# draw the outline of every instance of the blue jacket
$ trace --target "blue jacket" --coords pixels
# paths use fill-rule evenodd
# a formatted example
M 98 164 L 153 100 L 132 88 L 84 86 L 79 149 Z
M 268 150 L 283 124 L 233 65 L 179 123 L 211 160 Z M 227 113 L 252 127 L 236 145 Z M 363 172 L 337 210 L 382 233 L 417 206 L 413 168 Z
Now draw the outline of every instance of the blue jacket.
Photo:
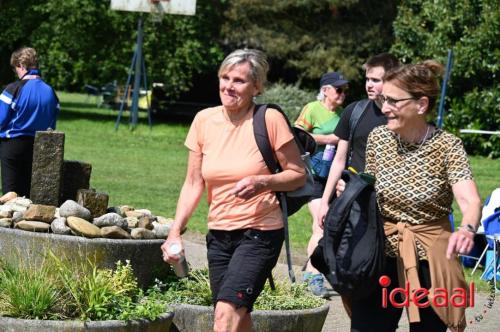
M 55 129 L 56 119 L 59 112 L 59 102 L 54 90 L 40 78 L 34 79 L 22 79 L 8 85 L 0 96 L 0 138 L 12 138 L 22 136 L 35 136 L 35 131 L 43 131 L 49 128 Z M 30 69 L 26 75 L 39 75 L 38 69 Z

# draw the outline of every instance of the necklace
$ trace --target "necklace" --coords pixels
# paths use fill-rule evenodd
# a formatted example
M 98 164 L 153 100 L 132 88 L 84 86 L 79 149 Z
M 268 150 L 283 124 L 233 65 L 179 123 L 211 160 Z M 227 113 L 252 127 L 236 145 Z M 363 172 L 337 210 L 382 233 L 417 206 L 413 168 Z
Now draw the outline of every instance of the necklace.
M 401 141 L 400 135 L 398 133 L 397 137 L 398 145 L 401 150 L 404 154 L 417 151 L 423 146 L 427 139 L 430 131 L 430 125 L 427 125 L 427 129 L 425 134 L 422 140 L 418 146 L 415 150 L 410 150 L 406 147 L 405 147 Z

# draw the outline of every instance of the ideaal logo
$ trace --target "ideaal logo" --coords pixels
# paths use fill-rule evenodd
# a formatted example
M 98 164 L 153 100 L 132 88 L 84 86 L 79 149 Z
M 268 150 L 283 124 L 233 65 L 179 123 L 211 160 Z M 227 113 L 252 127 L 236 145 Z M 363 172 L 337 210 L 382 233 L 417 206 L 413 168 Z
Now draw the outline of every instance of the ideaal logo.
M 419 288 L 415 290 L 410 295 L 410 289 L 408 281 L 404 288 L 399 287 L 395 288 L 390 292 L 386 289 L 391 283 L 391 279 L 387 276 L 383 276 L 379 278 L 379 283 L 382 288 L 382 305 L 385 309 L 389 304 L 397 308 L 407 307 L 410 305 L 410 301 L 420 308 L 428 307 L 431 303 L 427 298 L 429 291 L 424 288 Z M 444 307 L 450 305 L 457 307 L 466 307 L 467 299 L 469 300 L 469 307 L 473 308 L 475 305 L 475 286 L 474 282 L 470 282 L 469 287 L 470 291 L 468 297 L 466 289 L 460 288 L 454 288 L 451 292 L 444 288 L 436 288 L 432 304 L 437 307 Z M 473 313 L 473 318 L 468 320 L 468 324 L 478 323 L 483 320 L 488 312 L 493 306 L 495 301 L 496 293 L 493 278 L 490 282 L 490 292 L 481 308 L 481 313 Z M 400 294 L 405 299 L 401 302 L 397 302 L 396 297 Z
M 410 293 L 410 283 L 406 281 L 405 288 L 397 287 L 388 292 L 387 288 L 391 283 L 390 277 L 386 276 L 381 276 L 379 282 L 382 288 L 382 308 L 388 308 L 388 302 L 395 308 L 409 307 L 411 301 L 419 308 L 425 308 L 431 305 L 431 300 L 428 300 L 429 290 L 425 288 L 417 288 Z M 467 307 L 467 299 L 470 307 L 474 307 L 474 297 L 475 291 L 474 282 L 470 282 L 469 287 L 469 294 L 467 294 L 467 290 L 463 288 L 453 288 L 451 292 L 444 288 L 435 288 L 432 300 L 432 305 L 436 307 L 446 307 L 450 306 L 459 307 Z M 402 302 L 398 302 L 396 298 L 400 294 L 403 298 Z

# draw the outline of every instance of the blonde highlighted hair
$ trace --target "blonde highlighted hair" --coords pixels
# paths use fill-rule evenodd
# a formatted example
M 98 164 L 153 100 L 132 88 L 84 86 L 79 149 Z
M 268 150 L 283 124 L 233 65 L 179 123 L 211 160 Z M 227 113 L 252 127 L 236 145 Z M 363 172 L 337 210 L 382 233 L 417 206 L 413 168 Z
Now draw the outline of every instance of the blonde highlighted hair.
M 244 63 L 248 63 L 251 69 L 250 74 L 252 80 L 261 94 L 267 81 L 267 74 L 269 70 L 269 65 L 265 53 L 259 50 L 253 49 L 238 49 L 229 54 L 223 61 L 219 68 L 218 75 L 220 77 L 227 71 L 231 69 L 233 66 Z

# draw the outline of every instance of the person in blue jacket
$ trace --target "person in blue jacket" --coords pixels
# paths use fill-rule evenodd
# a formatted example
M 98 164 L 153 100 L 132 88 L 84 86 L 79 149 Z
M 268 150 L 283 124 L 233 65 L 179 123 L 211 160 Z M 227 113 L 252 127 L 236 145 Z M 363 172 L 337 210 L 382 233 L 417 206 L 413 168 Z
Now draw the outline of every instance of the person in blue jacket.
M 59 112 L 59 101 L 53 88 L 42 80 L 38 64 L 38 57 L 35 49 L 28 47 L 22 47 L 11 54 L 10 64 L 19 79 L 8 85 L 0 96 L 0 152 L 2 188 L 3 193 L 16 192 L 18 196 L 29 196 L 31 184 L 31 178 L 34 138 L 36 131 L 44 131 L 50 128 L 55 129 L 57 116 Z

